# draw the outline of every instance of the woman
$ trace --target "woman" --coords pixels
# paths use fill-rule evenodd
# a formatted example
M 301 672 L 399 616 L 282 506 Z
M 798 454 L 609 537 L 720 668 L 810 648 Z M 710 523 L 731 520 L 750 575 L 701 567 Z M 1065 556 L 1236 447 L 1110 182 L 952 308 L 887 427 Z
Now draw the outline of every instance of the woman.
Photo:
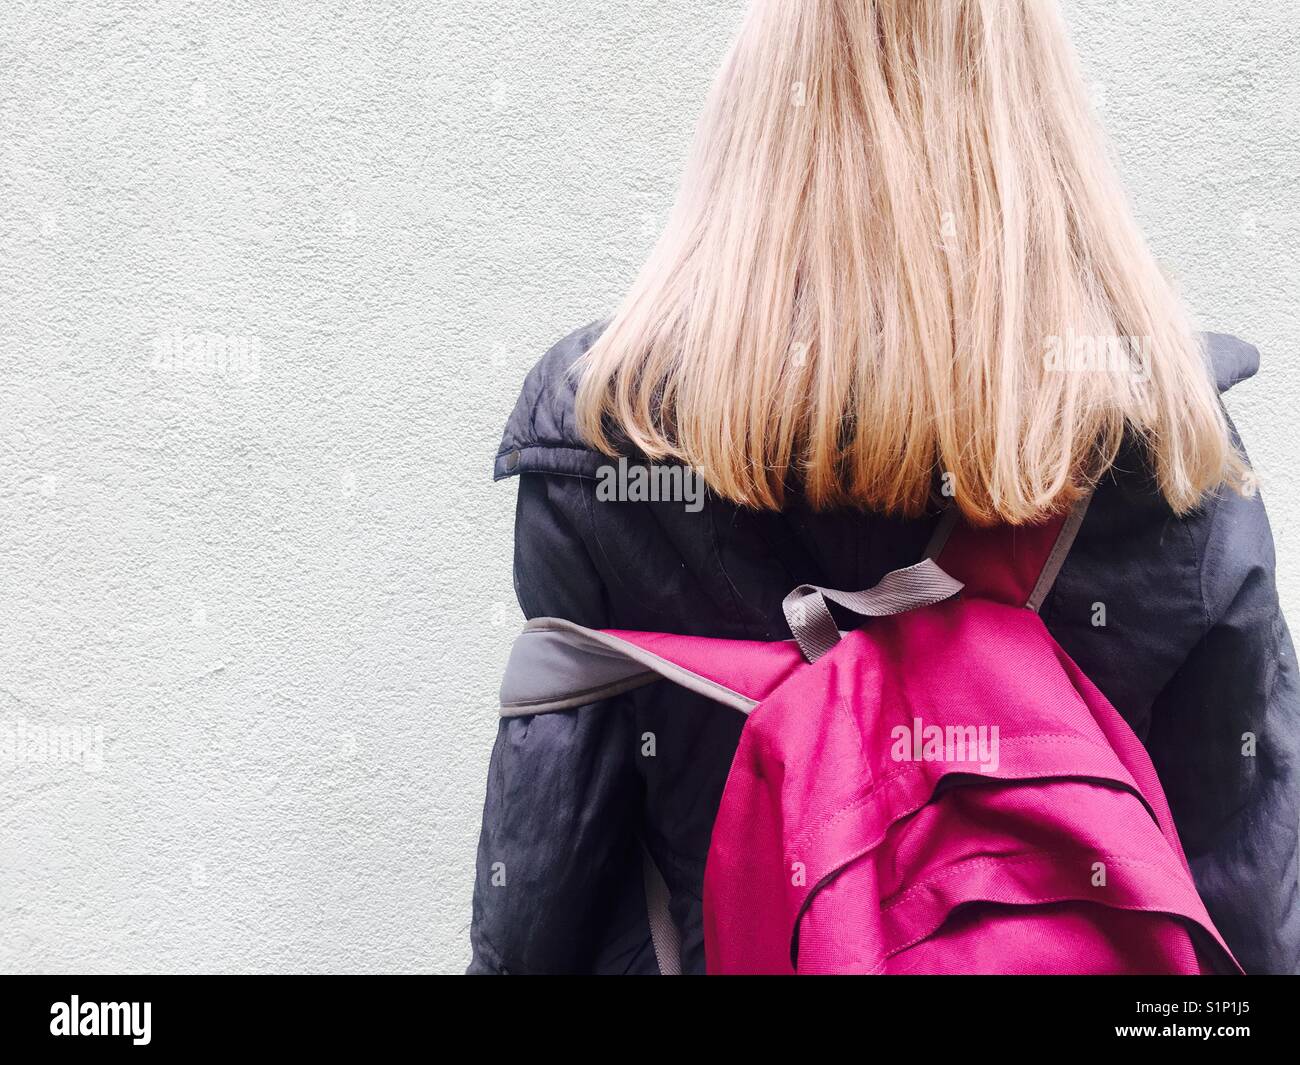
M 1162 780 L 1199 890 L 1216 925 L 1247 971 L 1300 971 L 1297 827 L 1300 815 L 1300 707 L 1291 642 L 1277 604 L 1269 524 L 1218 395 L 1257 370 L 1257 351 L 1226 335 L 1197 336 L 1137 229 L 1106 158 L 1058 12 L 1044 0 L 760 0 L 754 4 L 710 97 L 675 213 L 650 260 L 612 320 L 566 337 L 530 373 L 497 458 L 496 477 L 519 477 L 515 575 L 523 611 L 590 626 L 758 640 L 789 640 L 781 599 L 798 583 L 857 589 L 919 559 L 943 505 L 954 505 L 975 524 L 1036 522 L 1094 491 L 1084 524 L 1041 613 L 1050 631 L 1144 741 Z M 474 905 L 472 972 L 655 972 L 642 875 L 643 845 L 666 879 L 685 972 L 702 972 L 701 885 L 712 825 L 741 726 L 738 714 L 660 683 L 579 710 L 502 722 L 490 768 Z M 675 500 L 598 491 L 616 455 L 698 469 L 711 489 L 702 510 Z

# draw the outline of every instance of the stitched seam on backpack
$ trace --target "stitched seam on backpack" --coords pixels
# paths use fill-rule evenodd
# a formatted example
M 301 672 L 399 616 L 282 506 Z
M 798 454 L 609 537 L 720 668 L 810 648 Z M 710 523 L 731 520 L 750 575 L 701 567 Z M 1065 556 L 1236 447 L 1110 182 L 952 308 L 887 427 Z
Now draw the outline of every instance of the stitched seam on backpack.
M 937 933 L 946 921 L 947 914 L 945 918 L 934 927 L 904 944 L 889 951 L 881 961 L 869 971 L 867 975 L 874 975 L 882 972 L 890 959 Z M 1152 910 L 1146 907 L 1134 905 L 1125 905 L 1114 903 L 1097 903 L 1112 909 L 1122 910 L 1127 912 L 1168 913 L 1164 910 Z M 1034 905 L 1044 905 L 1065 901 L 1085 902 L 1089 900 L 1072 895 L 1035 899 Z M 1192 921 L 1199 927 L 1204 927 L 1198 919 L 1188 918 L 1181 914 L 1170 914 L 1174 917 Z M 1131 860 L 1116 859 L 1118 865 Z M 990 902 L 995 900 L 980 900 Z
M 1072 850 L 1068 851 L 1037 851 L 1012 857 L 995 857 L 964 859 L 947 871 L 928 878 L 914 885 L 901 894 L 893 896 L 889 902 L 881 905 L 880 910 L 882 914 L 902 903 L 917 892 L 950 879 L 962 873 L 971 866 L 985 866 L 1020 865 L 1044 860 L 1083 856 L 1120 865 L 1132 865 L 1145 866 L 1156 871 L 1166 871 L 1165 865 L 1143 859 L 1112 854 Z M 993 902 L 998 900 L 983 900 Z
M 842 818 L 848 816 L 874 801 L 882 789 L 895 783 L 905 774 L 919 772 L 918 763 L 913 761 L 901 764 L 896 770 L 881 777 L 869 787 L 866 793 L 808 828 L 789 844 L 786 856 L 788 860 L 813 837 L 821 834 Z M 1106 745 L 1092 741 L 1073 733 L 1038 733 L 1001 738 L 1001 743 L 1039 742 L 1055 739 L 1064 739 L 1114 754 L 1113 749 Z M 1023 778 L 1011 778 L 987 776 L 980 779 L 1003 782 L 1009 784 L 1020 783 Z
M 882 972 L 892 958 L 936 934 L 945 922 L 940 922 L 940 924 L 905 944 L 891 950 L 883 960 L 866 973 L 866 975 L 876 975 Z M 1197 927 L 1205 928 L 1200 921 L 1180 914 L 1172 914 L 1164 910 L 1152 910 L 1142 906 L 1099 903 L 1111 909 L 1132 912 L 1166 914 L 1174 918 L 1194 923 Z M 1087 900 L 1071 895 L 1066 896 L 1053 897 L 1036 900 L 1034 905 L 1046 905 L 1058 902 L 1086 902 Z

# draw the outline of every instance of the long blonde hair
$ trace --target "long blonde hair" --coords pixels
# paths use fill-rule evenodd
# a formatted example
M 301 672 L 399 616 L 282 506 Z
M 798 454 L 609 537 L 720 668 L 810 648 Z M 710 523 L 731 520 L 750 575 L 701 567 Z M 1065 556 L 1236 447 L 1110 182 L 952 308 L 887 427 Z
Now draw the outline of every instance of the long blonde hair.
M 1026 523 L 1079 497 L 1111 466 L 1127 433 L 1141 441 L 1160 490 L 1176 512 L 1187 512 L 1211 488 L 1243 474 L 1201 349 L 1178 298 L 1145 244 L 1110 164 L 1055 0 L 756 0 L 706 103 L 678 203 L 648 262 L 602 335 L 579 365 L 578 425 L 586 440 L 610 455 L 628 449 L 697 467 L 717 494 L 753 507 L 779 508 L 794 484 L 814 508 L 850 504 L 905 515 L 921 513 L 941 487 L 972 521 Z

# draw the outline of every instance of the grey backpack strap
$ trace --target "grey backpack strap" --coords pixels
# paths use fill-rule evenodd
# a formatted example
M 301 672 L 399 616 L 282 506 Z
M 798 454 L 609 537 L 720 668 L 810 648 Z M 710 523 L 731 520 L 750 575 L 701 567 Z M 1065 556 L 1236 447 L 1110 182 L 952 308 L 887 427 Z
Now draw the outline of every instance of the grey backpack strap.
M 926 552 L 927 559 L 944 560 L 951 570 L 961 565 L 994 566 L 1002 564 L 1004 558 L 1018 549 L 1033 552 L 1039 548 L 1016 539 L 1017 529 L 1008 525 L 974 529 L 962 523 L 957 508 L 953 506 L 947 509 L 940 519 Z M 1041 567 L 1032 588 L 1025 587 L 1024 606 L 1036 612 L 1040 612 L 1083 524 L 1094 494 L 1090 491 L 1078 499 L 1066 513 L 1056 515 L 1040 523 L 1038 528 L 1056 532 L 1043 553 Z M 944 555 L 944 550 L 955 537 L 964 537 L 969 542 L 973 536 L 982 538 L 985 545 L 976 549 L 974 562 L 970 557 L 956 564 Z M 964 574 L 969 582 L 977 584 L 973 573 Z
M 1044 601 L 1051 590 L 1082 525 L 1093 496 L 1090 492 L 1075 504 L 1066 518 L 1050 555 L 1026 604 L 1028 608 L 1036 612 L 1041 611 Z
M 827 605 L 828 600 L 860 616 L 877 617 L 901 613 L 948 599 L 960 592 L 963 585 L 948 575 L 931 559 L 927 558 L 912 566 L 890 572 L 874 587 L 866 591 L 846 592 L 809 585 L 799 585 L 783 600 L 783 609 L 791 631 L 808 661 L 814 662 L 834 647 L 842 637 Z
M 756 706 L 756 700 L 610 633 L 586 628 L 561 619 L 539 618 L 528 621 L 512 648 L 501 687 L 500 702 L 502 717 L 534 716 L 593 704 L 663 678 L 747 715 Z
M 647 846 L 643 843 L 643 866 L 647 914 L 652 943 L 661 975 L 681 975 L 681 934 L 670 913 L 669 905 L 671 896 L 667 883 Z

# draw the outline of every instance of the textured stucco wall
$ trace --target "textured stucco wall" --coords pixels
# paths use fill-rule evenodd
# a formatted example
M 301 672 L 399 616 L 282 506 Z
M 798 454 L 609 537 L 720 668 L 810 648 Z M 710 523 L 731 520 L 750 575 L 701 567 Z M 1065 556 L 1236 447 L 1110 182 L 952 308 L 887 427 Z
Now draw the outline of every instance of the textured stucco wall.
M 62 756 L 0 763 L 0 970 L 454 970 L 464 966 L 472 863 L 499 669 L 518 619 L 510 579 L 513 485 L 489 483 L 490 459 L 523 373 L 552 340 L 610 309 L 664 217 L 701 96 L 742 6 L 741 0 L 314 2 L 8 3 L 0 13 L 0 727 L 62 730 Z M 1069 12 L 1144 223 L 1206 326 L 1237 332 L 1261 345 L 1265 371 L 1231 401 L 1265 478 L 1293 621 L 1300 598 L 1300 511 L 1291 477 L 1300 382 L 1297 343 L 1300 5 L 1294 0 L 1070 0 Z M 169 361 L 171 345 L 202 334 L 236 358 L 220 374 Z

